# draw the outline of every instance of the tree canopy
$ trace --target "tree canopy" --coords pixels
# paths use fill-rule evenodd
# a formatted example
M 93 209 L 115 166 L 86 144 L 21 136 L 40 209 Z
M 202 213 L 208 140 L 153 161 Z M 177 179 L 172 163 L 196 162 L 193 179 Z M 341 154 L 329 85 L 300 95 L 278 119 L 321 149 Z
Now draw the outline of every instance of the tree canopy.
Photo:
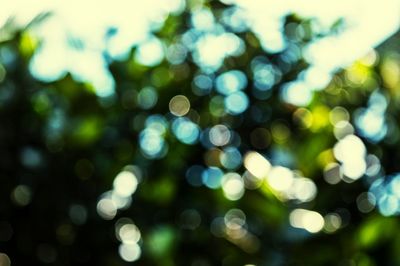
M 400 265 L 400 231 L 397 216 L 400 212 L 399 137 L 400 66 L 397 34 L 348 65 L 329 68 L 307 57 L 307 49 L 325 38 L 340 36 L 346 28 L 346 22 L 340 19 L 323 26 L 320 20 L 293 13 L 283 14 L 278 20 L 282 25 L 252 23 L 244 9 L 225 1 L 188 1 L 184 4 L 166 7 L 149 22 L 137 25 L 134 16 L 125 24 L 111 25 L 93 32 L 82 24 L 75 32 L 70 28 L 60 32 L 59 23 L 51 13 L 38 16 L 22 28 L 11 18 L 0 30 L 0 224 L 0 250 L 9 256 L 13 265 L 148 265 Z M 74 33 L 91 34 L 89 40 Z M 148 11 L 140 8 L 132 14 Z M 136 37 L 145 30 L 145 37 Z

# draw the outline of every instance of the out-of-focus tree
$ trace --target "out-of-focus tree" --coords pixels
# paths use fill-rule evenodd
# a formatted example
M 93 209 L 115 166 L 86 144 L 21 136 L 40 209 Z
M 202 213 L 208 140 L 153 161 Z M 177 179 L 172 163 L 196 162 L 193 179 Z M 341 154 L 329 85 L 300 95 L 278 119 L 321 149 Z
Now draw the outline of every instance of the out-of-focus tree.
M 286 14 L 281 19 L 280 37 L 265 39 L 252 29 L 242 8 L 214 1 L 188 1 L 185 6 L 153 23 L 147 37 L 131 46 L 124 42 L 130 31 L 137 31 L 136 24 L 123 28 L 109 27 L 101 40 L 107 47 L 95 47 L 76 36 L 58 35 L 53 39 L 39 36 L 51 30 L 52 14 L 40 16 L 25 29 L 14 28 L 12 20 L 3 27 L 0 48 L 0 220 L 0 251 L 7 253 L 15 265 L 125 265 L 133 261 L 139 265 L 394 265 L 400 264 L 398 219 L 392 217 L 400 213 L 398 163 L 399 126 L 397 122 L 400 85 L 400 64 L 396 36 L 333 76 L 306 62 L 303 53 L 310 43 L 341 31 L 345 25 L 339 21 L 323 29 L 317 20 Z M 59 50 L 59 37 L 66 42 Z

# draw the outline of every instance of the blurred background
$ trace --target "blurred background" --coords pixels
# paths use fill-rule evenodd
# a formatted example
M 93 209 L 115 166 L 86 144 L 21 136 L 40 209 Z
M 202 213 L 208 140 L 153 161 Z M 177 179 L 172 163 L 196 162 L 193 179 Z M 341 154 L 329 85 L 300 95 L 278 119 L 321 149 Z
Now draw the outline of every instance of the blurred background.
M 400 265 L 400 177 L 399 168 L 400 56 L 399 37 L 400 1 L 318 1 L 224 0 L 102 1 L 54 1 L 0 0 L 0 251 L 9 256 L 13 265 L 188 265 L 192 266 L 231 265 L 361 265 Z

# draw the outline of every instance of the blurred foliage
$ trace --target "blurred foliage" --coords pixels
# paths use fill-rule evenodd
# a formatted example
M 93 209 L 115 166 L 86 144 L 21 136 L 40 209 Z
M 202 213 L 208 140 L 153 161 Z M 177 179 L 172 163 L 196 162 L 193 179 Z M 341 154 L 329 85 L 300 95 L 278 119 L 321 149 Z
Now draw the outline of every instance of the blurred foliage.
M 398 117 L 400 96 L 400 67 L 396 35 L 377 50 L 336 75 L 325 89 L 313 92 L 311 102 L 302 107 L 286 102 L 280 93 L 284 84 L 295 80 L 308 64 L 301 58 L 290 63 L 282 59 L 289 49 L 272 55 L 263 51 L 254 33 L 247 30 L 236 34 L 245 42 L 245 53 L 225 58 L 221 68 L 208 76 L 214 77 L 230 70 L 241 70 L 250 82 L 244 88 L 250 103 L 246 111 L 236 114 L 228 113 L 224 106 L 224 96 L 217 92 L 199 93 L 193 80 L 203 73 L 190 57 L 175 65 L 166 60 L 155 66 L 145 66 L 135 60 L 136 47 L 127 60 L 113 62 L 110 68 L 117 85 L 113 97 L 98 97 L 92 84 L 75 81 L 70 74 L 57 81 L 45 83 L 34 79 L 28 69 L 29 60 L 40 45 L 27 31 L 17 31 L 7 40 L 0 44 L 0 179 L 0 250 L 8 254 L 14 265 L 128 265 L 118 253 L 121 242 L 116 233 L 118 221 L 128 218 L 139 228 L 141 253 L 136 265 L 313 265 L 400 265 L 400 232 L 398 219 L 381 215 L 376 209 L 363 209 L 360 197 L 379 176 L 398 171 L 399 154 L 397 150 L 399 139 Z M 190 111 L 185 115 L 205 132 L 216 125 L 227 125 L 231 130 L 233 147 L 237 148 L 240 157 L 254 150 L 270 159 L 272 164 L 285 166 L 310 179 L 318 189 L 317 197 L 305 202 L 286 198 L 267 182 L 245 189 L 245 193 L 237 199 L 229 199 L 221 186 L 206 185 L 186 178 L 190 166 L 225 168 L 220 159 L 226 145 L 206 145 L 198 142 L 183 144 L 171 128 L 175 118 L 170 111 L 170 99 L 179 94 L 185 95 L 190 102 Z M 369 153 L 379 160 L 382 169 L 377 173 L 354 180 L 331 181 L 326 178 L 328 165 L 338 165 L 332 148 L 348 128 L 363 107 L 367 107 L 371 95 L 378 90 L 389 103 L 385 116 L 388 122 L 387 134 L 377 142 L 355 131 L 363 140 Z M 109 217 L 99 215 L 98 210 L 103 193 L 113 187 L 114 178 L 128 165 L 138 166 L 141 174 L 136 175 L 139 183 L 128 204 Z M 168 148 L 162 156 L 152 158 L 144 153 L 140 141 L 148 117 L 159 114 L 169 125 L 162 135 Z M 282 69 L 282 77 L 269 91 L 252 91 L 254 78 L 250 64 L 258 56 Z M 325 217 L 323 230 L 315 234 L 290 225 L 289 216 L 295 208 L 314 210 Z M 189 27 L 189 10 L 180 15 L 169 17 L 157 36 L 167 45 L 173 44 Z M 245 230 L 245 237 L 237 237 L 223 223 L 232 208 L 239 216 L 245 213 L 241 230 Z M 286 18 L 288 39 L 292 26 L 301 24 L 306 28 L 309 22 L 292 16 Z M 155 105 L 140 96 L 146 86 L 154 88 L 157 99 Z M 313 38 L 312 33 L 306 32 L 296 45 L 304 45 Z M 222 171 L 245 174 L 247 169 L 240 163 L 238 167 Z M 221 13 L 224 5 L 214 2 L 209 3 L 216 14 Z M 351 122 L 339 127 L 337 121 Z M 339 31 L 339 21 L 332 30 Z

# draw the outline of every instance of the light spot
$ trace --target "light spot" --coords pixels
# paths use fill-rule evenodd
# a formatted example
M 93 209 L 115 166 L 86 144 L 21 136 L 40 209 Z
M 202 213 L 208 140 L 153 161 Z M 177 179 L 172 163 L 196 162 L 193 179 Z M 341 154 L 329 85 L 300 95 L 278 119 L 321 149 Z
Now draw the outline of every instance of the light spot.
M 140 133 L 139 137 L 139 141 L 140 147 L 144 154 L 145 155 L 150 158 L 160 158 L 165 155 L 165 154 L 167 147 L 164 139 L 160 132 L 154 129 L 150 128 L 146 128 Z
M 347 181 L 353 181 L 358 179 L 364 175 L 367 166 L 365 160 L 366 153 L 366 149 L 363 143 L 359 138 L 354 135 L 348 135 L 342 139 L 335 145 L 333 149 L 334 155 L 338 161 L 342 163 L 343 174 L 351 180 Z
M 246 221 L 246 216 L 244 212 L 242 210 L 238 209 L 230 209 L 225 215 L 224 217 L 224 221 L 226 226 L 231 229 L 238 229 L 245 225 Z
M 225 107 L 228 113 L 235 115 L 243 113 L 248 107 L 249 105 L 249 100 L 247 95 L 243 92 L 239 91 L 231 94 L 226 97 L 224 101 Z
M 130 196 L 136 191 L 138 183 L 137 177 L 131 172 L 129 171 L 121 171 L 116 177 L 113 182 L 114 190 L 118 195 L 122 197 L 126 197 Z
M 339 140 L 349 135 L 350 135 L 354 134 L 354 129 L 352 125 L 347 121 L 341 120 L 334 125 L 334 136 Z
M 206 34 L 199 39 L 195 44 L 193 55 L 194 60 L 198 66 L 208 72 L 212 72 L 220 68 L 223 63 L 223 61 L 226 57 L 234 55 L 238 55 L 242 53 L 244 45 L 242 40 L 233 33 L 225 32 L 217 35 L 215 34 Z
M 342 174 L 343 176 L 342 170 L 339 164 L 337 163 L 329 163 L 324 169 L 324 178 L 326 182 L 332 185 L 339 183 L 342 179 Z
M 199 165 L 194 165 L 187 169 L 186 174 L 186 179 L 189 184 L 195 187 L 200 187 L 203 183 L 202 174 L 205 168 Z
M 130 244 L 122 243 L 119 247 L 119 254 L 123 260 L 127 261 L 128 262 L 132 262 L 136 261 L 140 258 L 141 254 L 141 250 L 140 246 L 136 243 Z
M 286 189 L 289 189 L 292 194 L 293 198 L 298 200 L 301 202 L 308 202 L 312 200 L 316 197 L 317 193 L 317 188 L 314 182 L 307 178 L 303 178 L 300 177 L 293 179 L 292 185 Z
M 363 192 L 358 196 L 356 201 L 359 211 L 363 213 L 367 213 L 371 212 L 374 208 L 376 204 L 376 199 L 374 195 L 372 193 L 368 192 Z
M 75 205 L 70 206 L 69 213 L 70 218 L 73 223 L 78 225 L 82 225 L 86 222 L 87 218 L 87 211 L 85 207 L 81 205 L 77 204 L 73 204 Z
M 282 96 L 283 100 L 291 104 L 298 106 L 306 106 L 311 102 L 313 94 L 309 87 L 308 88 L 306 84 L 299 82 L 292 82 L 288 84 L 287 84 L 283 87 L 282 94 Z
M 32 194 L 31 188 L 25 185 L 19 185 L 12 191 L 11 195 L 11 199 L 18 205 L 21 206 L 25 206 L 29 204 L 31 202 Z
M 170 100 L 169 104 L 169 108 L 170 112 L 176 116 L 183 116 L 187 114 L 189 112 L 190 108 L 190 103 L 187 97 L 183 95 L 176 95 Z
M 97 205 L 97 211 L 98 213 L 103 219 L 108 220 L 112 220 L 115 216 L 117 212 L 117 207 L 112 200 L 107 198 L 104 198 L 100 200 Z
M 324 218 L 325 223 L 324 226 L 324 231 L 329 232 L 327 233 L 332 233 L 336 231 L 340 228 L 342 224 L 342 220 L 339 214 L 335 213 L 328 213 Z
M 186 144 L 194 144 L 196 143 L 198 139 L 200 134 L 200 130 L 199 126 L 188 119 L 184 117 L 180 117 L 180 118 L 174 120 L 172 124 L 172 130 L 175 135 L 177 139 Z
M 280 166 L 275 166 L 277 167 L 272 167 L 272 168 L 269 172 L 268 177 L 267 175 L 267 180 L 270 186 L 274 189 L 278 191 L 286 191 L 292 185 L 293 181 L 293 174 L 291 170 L 287 168 Z
M 340 106 L 336 106 L 330 111 L 329 115 L 329 119 L 332 125 L 336 125 L 338 123 L 342 121 L 349 121 L 350 117 L 350 115 L 346 109 Z
M 216 90 L 220 93 L 224 95 L 228 95 L 237 91 L 242 90 L 247 86 L 247 79 L 244 73 L 238 70 L 233 70 L 226 72 L 218 76 L 216 80 Z
M 137 101 L 139 106 L 144 109 L 146 110 L 150 109 L 156 105 L 158 98 L 158 97 L 157 93 L 155 89 L 151 87 L 146 87 L 142 89 L 141 89 L 137 96 Z
M 260 179 L 265 178 L 268 174 L 271 168 L 271 164 L 270 163 L 265 157 L 258 153 L 253 151 L 254 152 L 249 152 L 245 155 L 244 160 L 244 165 L 247 170 L 254 176 Z
M 220 156 L 220 161 L 223 166 L 227 169 L 236 169 L 241 165 L 242 161 L 242 156 L 238 149 L 234 147 L 228 147 L 224 149 Z
M 200 226 L 201 222 L 201 217 L 198 211 L 194 209 L 187 209 L 182 212 L 180 216 L 180 221 L 182 228 L 190 230 L 194 230 Z
M 231 138 L 231 134 L 229 128 L 224 125 L 220 124 L 212 127 L 209 132 L 209 136 L 210 142 L 216 146 L 222 146 L 227 145 Z
M 311 233 L 316 233 L 323 229 L 324 225 L 324 219 L 318 212 L 306 210 L 307 209 L 294 209 L 290 214 L 289 218 L 291 226 L 298 228 L 304 229 Z
M 199 10 L 195 10 L 192 12 L 191 21 L 193 27 L 199 30 L 211 30 L 214 26 L 214 17 L 211 11 L 207 9 L 197 9 Z
M 238 200 L 244 195 L 244 183 L 242 178 L 239 174 L 235 173 L 228 173 L 223 176 L 222 183 L 222 185 L 224 196 L 228 199 L 233 201 Z
M 119 239 L 125 244 L 135 244 L 140 240 L 141 236 L 141 234 L 138 228 L 135 224 L 131 223 L 130 223 L 120 226 L 118 233 Z
M 135 58 L 140 64 L 151 67 L 160 64 L 164 57 L 164 48 L 162 43 L 158 38 L 152 37 L 147 40 L 139 45 L 136 52 L 135 57 Z
M 222 170 L 217 167 L 209 167 L 202 172 L 202 179 L 204 184 L 208 187 L 212 189 L 215 189 L 220 187 L 221 185 L 221 181 L 223 177 L 223 173 Z

